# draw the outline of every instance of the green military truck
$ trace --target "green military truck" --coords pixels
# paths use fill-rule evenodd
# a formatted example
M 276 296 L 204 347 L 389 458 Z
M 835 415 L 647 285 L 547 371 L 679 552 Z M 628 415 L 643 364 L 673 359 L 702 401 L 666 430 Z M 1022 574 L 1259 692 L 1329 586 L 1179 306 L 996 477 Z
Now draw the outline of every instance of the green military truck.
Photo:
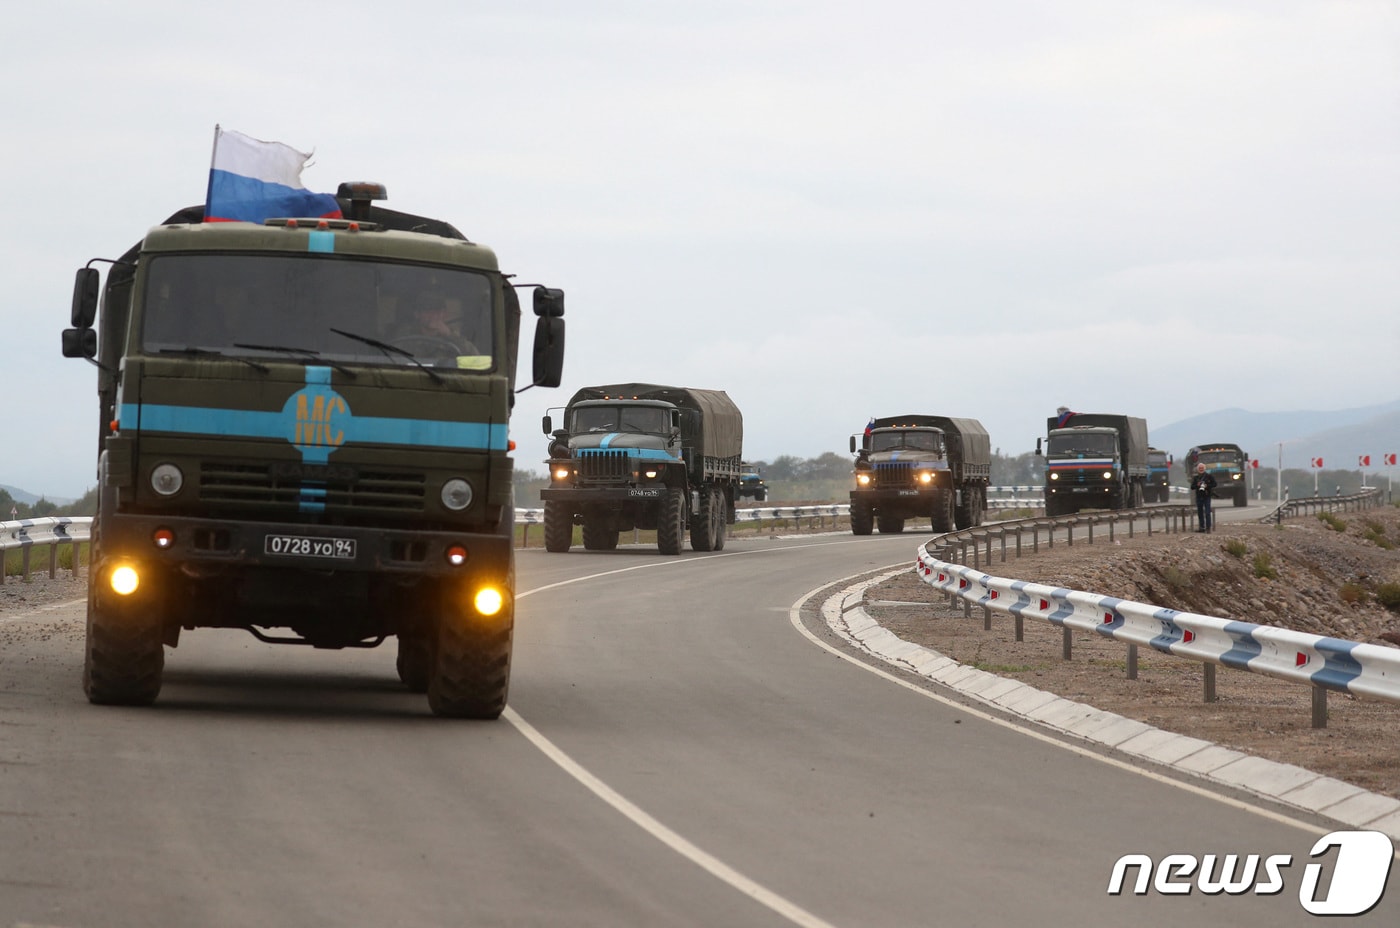
M 1214 499 L 1232 499 L 1234 508 L 1248 506 L 1248 489 L 1246 475 L 1249 459 L 1247 454 L 1238 444 L 1218 442 L 1201 444 L 1188 449 L 1186 465 L 1188 480 L 1196 474 L 1197 464 L 1205 464 L 1207 472 L 1215 478 L 1216 486 L 1212 493 Z
M 1144 493 L 1144 501 L 1163 503 L 1169 501 L 1170 489 L 1169 471 L 1172 463 L 1171 455 L 1167 451 L 1149 447 L 1148 452 L 1148 473 Z
M 655 530 L 661 554 L 679 555 L 687 527 L 694 551 L 722 550 L 728 526 L 735 521 L 734 506 L 741 478 L 742 415 L 725 392 L 636 382 L 586 387 L 576 392 L 563 412 L 564 427 L 554 431 L 551 415 L 543 418 L 544 433 L 552 436 L 547 463 L 551 483 L 539 492 L 543 502 L 546 550 L 566 553 L 572 545 L 574 524 L 581 525 L 584 548 L 591 550 L 615 550 L 621 530 Z
M 1044 453 L 1046 461 L 1045 508 L 1048 516 L 1071 514 L 1085 508 L 1127 509 L 1140 508 L 1145 500 L 1148 474 L 1148 429 L 1144 419 L 1116 414 L 1076 413 L 1066 412 L 1048 418 Z M 1042 454 L 1041 440 L 1037 439 L 1036 454 Z
M 881 533 L 902 533 L 909 518 L 928 517 L 935 533 L 982 524 L 985 516 L 991 452 L 990 437 L 978 420 L 928 415 L 907 415 L 872 419 L 863 435 L 850 437 L 850 452 L 856 455 L 854 470 L 855 487 L 850 494 L 850 518 L 853 535 L 869 535 L 876 526 Z
M 176 647 L 182 628 L 240 628 L 264 641 L 326 648 L 373 647 L 396 636 L 399 677 L 441 716 L 495 718 L 505 707 L 510 674 L 514 605 L 512 462 L 508 426 L 515 385 L 521 306 L 493 251 L 470 241 L 448 223 L 374 206 L 385 194 L 379 184 L 342 185 L 338 197 L 345 219 L 269 219 L 264 222 L 203 222 L 202 206 L 178 211 L 112 264 L 104 287 L 92 262 L 78 271 L 63 355 L 90 359 L 99 367 L 99 502 L 92 525 L 84 684 L 90 702 L 147 705 L 161 689 L 165 646 Z M 563 292 L 535 288 L 532 385 L 558 386 L 564 346 Z M 455 338 L 403 333 L 413 308 L 427 300 L 451 315 Z
M 736 491 L 736 498 L 750 498 L 758 502 L 765 502 L 768 494 L 768 487 L 758 467 L 747 462 L 742 462 L 740 482 Z

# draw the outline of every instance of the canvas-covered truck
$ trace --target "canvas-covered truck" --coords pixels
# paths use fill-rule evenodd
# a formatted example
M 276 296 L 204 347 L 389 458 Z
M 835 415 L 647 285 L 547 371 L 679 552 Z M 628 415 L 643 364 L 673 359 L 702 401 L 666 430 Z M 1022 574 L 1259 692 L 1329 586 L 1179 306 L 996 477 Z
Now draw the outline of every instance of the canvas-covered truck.
M 542 490 L 546 550 L 566 553 L 572 545 L 574 525 L 580 525 L 583 544 L 588 551 L 616 549 L 621 531 L 634 529 L 655 530 L 660 553 L 680 555 L 687 527 L 694 551 L 717 551 L 724 547 L 728 524 L 733 524 L 741 475 L 742 415 L 725 392 L 636 382 L 584 387 L 573 395 L 563 413 L 563 427 L 555 431 L 551 415 L 543 417 L 543 432 L 551 437 L 548 460 L 550 485 Z
M 1067 413 L 1047 418 L 1047 434 L 1043 451 L 1045 458 L 1045 509 L 1048 516 L 1071 514 L 1085 508 L 1121 510 L 1140 507 L 1144 503 L 1148 471 L 1148 429 L 1144 419 L 1115 414 Z M 1036 455 L 1042 454 L 1041 440 L 1037 438 Z
M 1215 478 L 1216 486 L 1212 493 L 1213 498 L 1232 499 L 1234 507 L 1248 506 L 1248 488 L 1246 474 L 1249 458 L 1245 451 L 1235 443 L 1215 442 L 1194 446 L 1187 451 L 1186 464 L 1188 479 L 1196 474 L 1197 464 L 1205 464 L 1207 472 Z
M 182 628 L 240 628 L 267 642 L 328 648 L 371 647 L 396 637 L 398 674 L 439 716 L 495 718 L 505 707 L 510 674 L 514 605 L 512 462 L 508 427 L 514 392 L 521 313 L 517 293 L 491 251 L 442 221 L 378 207 L 382 186 L 354 183 L 337 194 L 345 219 L 270 218 L 264 222 L 203 222 L 202 206 L 178 211 L 112 264 L 104 285 L 92 263 L 78 272 L 63 355 L 91 359 L 99 368 L 98 506 L 92 525 L 84 683 L 89 700 L 101 704 L 147 704 L 158 698 L 167 646 L 176 647 Z M 563 292 L 537 286 L 532 295 L 536 322 L 531 385 L 559 385 L 564 341 Z M 413 334 L 409 319 L 424 302 L 446 310 L 454 336 Z
M 1149 447 L 1148 452 L 1148 474 L 1144 496 L 1144 502 L 1168 502 L 1170 493 L 1169 469 L 1172 463 L 1171 455 L 1166 451 Z
M 850 451 L 857 456 L 854 465 L 855 488 L 850 492 L 850 518 L 853 535 L 869 535 L 876 526 L 881 533 L 902 533 L 909 518 L 929 518 L 935 533 L 982 524 L 986 509 L 986 493 L 990 480 L 990 437 L 976 419 L 929 415 L 906 415 L 873 419 L 862 436 L 850 437 Z

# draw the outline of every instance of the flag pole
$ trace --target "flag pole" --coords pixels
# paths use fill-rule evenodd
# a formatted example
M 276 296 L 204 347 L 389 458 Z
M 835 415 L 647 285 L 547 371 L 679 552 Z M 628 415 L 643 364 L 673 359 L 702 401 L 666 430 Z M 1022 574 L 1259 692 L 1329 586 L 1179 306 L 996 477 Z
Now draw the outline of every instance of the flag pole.
M 208 220 L 208 207 L 212 193 L 213 172 L 221 129 L 220 125 L 216 123 L 213 141 L 211 148 L 211 165 L 208 178 L 206 190 L 205 211 L 204 220 Z

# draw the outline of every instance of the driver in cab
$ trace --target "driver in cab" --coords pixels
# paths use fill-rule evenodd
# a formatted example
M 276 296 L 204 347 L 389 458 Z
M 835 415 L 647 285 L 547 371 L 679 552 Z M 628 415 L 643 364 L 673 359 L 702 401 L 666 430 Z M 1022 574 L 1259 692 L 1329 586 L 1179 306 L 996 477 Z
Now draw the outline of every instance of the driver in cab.
M 451 300 L 437 293 L 422 293 L 415 299 L 409 322 L 395 339 L 395 343 L 416 355 L 446 357 L 455 357 L 457 368 L 479 370 L 490 369 L 491 357 L 481 353 L 477 346 L 460 332 L 461 315 Z

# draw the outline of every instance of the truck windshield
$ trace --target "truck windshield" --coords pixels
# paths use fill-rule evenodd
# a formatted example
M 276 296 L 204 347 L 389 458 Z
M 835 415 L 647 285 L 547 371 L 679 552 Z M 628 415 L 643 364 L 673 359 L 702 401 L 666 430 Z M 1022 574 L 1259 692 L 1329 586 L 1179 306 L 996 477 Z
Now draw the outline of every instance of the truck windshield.
M 1215 464 L 1219 463 L 1232 464 L 1237 461 L 1237 457 L 1236 453 L 1229 451 L 1205 451 L 1198 454 L 1197 459 L 1197 463 Z
M 1157 468 L 1166 468 L 1168 465 L 1167 454 L 1153 452 L 1148 454 L 1148 461 L 1150 467 Z
M 604 406 L 582 407 L 574 411 L 572 432 L 576 433 L 593 432 L 631 432 L 655 434 L 665 434 L 669 429 L 669 418 L 667 409 L 647 406 L 620 406 Z
M 872 434 L 870 450 L 876 452 L 899 450 L 914 450 L 940 453 L 943 449 L 943 434 L 937 431 L 900 431 L 877 431 Z
M 397 346 L 420 358 L 456 358 L 449 366 L 486 370 L 493 366 L 492 283 L 486 275 L 465 270 L 317 256 L 253 254 L 160 254 L 148 262 L 141 313 L 141 346 L 149 352 L 207 349 L 229 355 L 286 356 L 295 351 L 307 358 L 389 364 L 409 364 L 409 359 L 331 331 L 336 328 Z
M 1048 454 L 1053 455 L 1084 454 L 1112 456 L 1117 450 L 1116 437 L 1115 433 L 1088 432 L 1080 434 L 1059 434 L 1050 436 L 1048 442 Z

